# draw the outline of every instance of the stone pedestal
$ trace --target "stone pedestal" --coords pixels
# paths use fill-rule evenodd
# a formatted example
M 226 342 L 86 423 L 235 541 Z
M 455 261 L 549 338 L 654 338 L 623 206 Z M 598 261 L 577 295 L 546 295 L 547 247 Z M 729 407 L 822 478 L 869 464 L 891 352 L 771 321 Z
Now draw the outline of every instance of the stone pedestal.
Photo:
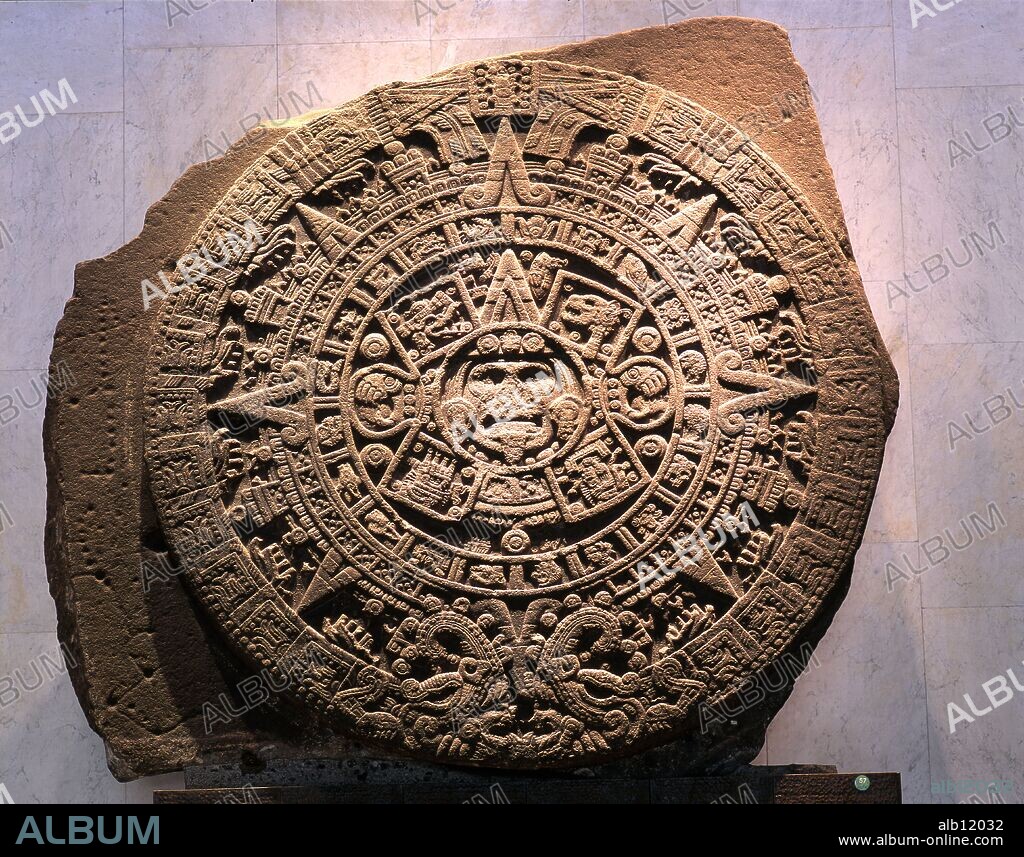
M 392 761 L 302 760 L 273 765 L 260 772 L 247 772 L 239 766 L 214 766 L 186 769 L 186 789 L 155 791 L 155 804 L 413 804 L 490 803 L 587 804 L 901 804 L 900 773 L 864 772 L 838 773 L 832 765 L 750 766 L 728 776 L 704 777 L 622 777 L 592 776 L 583 771 L 574 776 L 512 775 L 502 772 L 474 772 Z

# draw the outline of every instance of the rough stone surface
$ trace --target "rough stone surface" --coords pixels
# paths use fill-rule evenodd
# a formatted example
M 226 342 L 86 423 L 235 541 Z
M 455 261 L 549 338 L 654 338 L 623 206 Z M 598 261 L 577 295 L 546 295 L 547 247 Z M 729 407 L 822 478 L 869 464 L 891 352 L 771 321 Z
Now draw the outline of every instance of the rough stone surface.
M 580 767 L 677 741 L 613 766 L 623 776 L 719 770 L 752 758 L 793 680 L 784 665 L 821 635 L 845 590 L 896 407 L 897 383 L 865 301 L 806 88 L 782 30 L 759 22 L 712 18 L 463 67 L 416 84 L 396 84 L 303 122 L 250 136 L 219 161 L 190 170 L 149 214 L 143 236 L 108 258 L 82 265 L 52 355 L 86 381 L 51 403 L 45 428 L 50 487 L 49 569 L 64 638 L 76 655 L 75 687 L 121 778 L 241 754 L 357 757 L 386 752 L 489 767 Z M 757 122 L 759 147 L 738 129 Z

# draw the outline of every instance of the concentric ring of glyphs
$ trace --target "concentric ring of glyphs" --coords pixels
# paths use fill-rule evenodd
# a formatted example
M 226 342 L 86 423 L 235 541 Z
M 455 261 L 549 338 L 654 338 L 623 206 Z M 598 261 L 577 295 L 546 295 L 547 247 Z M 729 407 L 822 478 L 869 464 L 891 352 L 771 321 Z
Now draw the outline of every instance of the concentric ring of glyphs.
M 735 129 L 693 103 L 636 80 L 560 64 L 497 60 L 417 84 L 396 84 L 310 120 L 261 157 L 225 196 L 197 238 L 196 248 L 218 248 L 218 263 L 167 301 L 150 361 L 147 464 L 163 526 L 197 593 L 235 645 L 258 665 L 289 677 L 289 695 L 335 726 L 421 755 L 481 764 L 542 767 L 619 754 L 684 732 L 699 703 L 719 700 L 792 645 L 846 566 L 862 529 L 884 442 L 874 338 L 850 265 L 781 171 Z

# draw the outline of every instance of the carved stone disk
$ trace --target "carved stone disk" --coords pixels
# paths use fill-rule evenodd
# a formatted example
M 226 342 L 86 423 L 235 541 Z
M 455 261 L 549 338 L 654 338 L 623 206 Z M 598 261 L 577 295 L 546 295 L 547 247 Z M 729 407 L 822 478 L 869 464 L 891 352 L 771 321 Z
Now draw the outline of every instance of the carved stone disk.
M 874 332 L 853 268 L 797 189 L 744 135 L 698 105 L 627 77 L 549 62 L 499 59 L 418 83 L 388 86 L 300 126 L 251 167 L 211 213 L 195 242 L 197 264 L 166 304 L 148 368 L 147 467 L 162 524 L 195 592 L 238 651 L 275 676 L 297 704 L 329 726 L 430 758 L 490 766 L 566 766 L 621 755 L 696 729 L 698 705 L 721 701 L 792 646 L 839 580 L 861 535 L 885 440 Z

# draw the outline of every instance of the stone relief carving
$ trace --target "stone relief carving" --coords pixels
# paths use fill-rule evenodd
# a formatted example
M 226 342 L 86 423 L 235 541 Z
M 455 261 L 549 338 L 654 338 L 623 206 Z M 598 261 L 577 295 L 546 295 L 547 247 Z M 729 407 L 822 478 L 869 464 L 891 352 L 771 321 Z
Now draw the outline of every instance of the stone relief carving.
M 798 189 L 745 135 L 694 102 L 630 77 L 551 61 L 511 58 L 479 63 L 422 82 L 387 86 L 295 128 L 255 161 L 225 194 L 193 241 L 197 249 L 224 235 L 250 235 L 251 246 L 180 281 L 162 304 L 145 379 L 145 468 L 164 534 L 212 621 L 250 665 L 274 675 L 296 705 L 330 729 L 436 761 L 522 768 L 576 766 L 632 753 L 699 729 L 699 708 L 726 698 L 798 642 L 842 582 L 861 535 L 891 419 L 876 331 L 847 256 Z M 287 670 L 301 654 L 308 669 Z

